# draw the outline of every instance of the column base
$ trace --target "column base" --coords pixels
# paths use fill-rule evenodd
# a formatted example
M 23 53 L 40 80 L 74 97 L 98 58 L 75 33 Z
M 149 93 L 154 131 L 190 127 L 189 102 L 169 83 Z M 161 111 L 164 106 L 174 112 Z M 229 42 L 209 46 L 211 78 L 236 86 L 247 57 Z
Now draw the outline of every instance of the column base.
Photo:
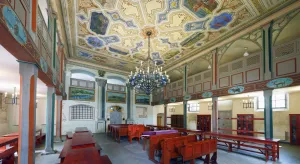
M 56 150 L 50 149 L 47 150 L 46 148 L 41 155 L 46 155 L 55 154 L 58 152 Z
M 134 120 L 132 119 L 127 119 L 126 122 L 126 124 L 134 124 Z
M 59 137 L 55 137 L 54 142 L 56 143 L 60 143 L 64 141 Z

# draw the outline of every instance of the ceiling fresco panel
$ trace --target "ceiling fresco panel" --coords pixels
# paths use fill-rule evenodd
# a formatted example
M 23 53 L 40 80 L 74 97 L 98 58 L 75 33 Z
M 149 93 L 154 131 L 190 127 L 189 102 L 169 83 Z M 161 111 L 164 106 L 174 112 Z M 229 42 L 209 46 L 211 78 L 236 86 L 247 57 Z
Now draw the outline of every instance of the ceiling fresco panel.
M 279 9 L 288 1 L 282 0 L 67 0 L 61 3 L 66 10 L 63 13 L 67 33 L 68 43 L 72 53 L 70 57 L 94 63 L 100 63 L 113 69 L 121 69 L 124 71 L 129 71 L 137 65 L 139 61 L 147 58 L 148 48 L 148 43 L 145 34 L 149 29 L 154 34 L 151 39 L 151 44 L 150 48 L 151 58 L 159 64 L 167 68 L 181 60 L 194 55 L 204 49 L 211 46 L 217 42 L 223 40 L 233 31 L 237 31 L 257 18 Z M 261 42 L 261 40 L 256 39 L 255 42 Z

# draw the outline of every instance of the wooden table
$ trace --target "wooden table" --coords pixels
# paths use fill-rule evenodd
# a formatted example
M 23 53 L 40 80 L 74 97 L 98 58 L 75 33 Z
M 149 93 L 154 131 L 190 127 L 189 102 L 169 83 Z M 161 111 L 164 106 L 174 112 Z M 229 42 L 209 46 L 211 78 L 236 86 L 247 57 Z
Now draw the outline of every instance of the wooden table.
M 75 133 L 89 132 L 88 128 L 86 127 L 76 127 L 75 129 Z
M 263 137 L 247 136 L 243 135 L 239 135 L 227 134 L 216 132 L 206 132 L 202 135 L 207 136 L 211 138 L 217 138 L 219 142 L 223 142 L 228 147 L 228 151 L 231 152 L 233 147 L 241 150 L 262 154 L 266 156 L 266 161 L 268 161 L 269 153 L 270 150 L 271 152 L 272 160 L 275 161 L 277 157 L 279 160 L 279 140 L 281 139 L 267 139 Z M 259 151 L 259 152 L 247 149 L 240 147 L 247 147 L 260 150 Z M 254 143 L 258 145 L 250 145 L 249 143 L 253 144 Z M 236 144 L 236 147 L 231 146 Z M 232 140 L 230 141 L 225 141 L 227 140 Z M 225 145 L 220 145 L 223 146 Z
M 72 150 L 69 152 L 68 153 L 64 160 L 63 164 L 77 164 L 81 163 L 86 164 L 94 163 L 101 164 L 112 164 L 108 156 L 99 156 L 98 152 L 96 148 L 81 148 L 83 149 L 78 149 Z
M 19 133 L 17 132 L 13 133 L 7 134 L 6 135 L 2 135 L 2 137 L 18 137 L 19 135 Z
M 12 143 L 16 143 L 18 141 L 18 137 L 14 136 L 12 137 L 0 137 L 0 147 L 1 147 L 12 144 Z
M 95 143 L 96 143 L 94 139 L 90 133 L 88 132 L 84 132 L 80 133 L 75 133 L 72 138 L 72 149 L 84 148 L 89 147 L 95 147 Z
M 112 137 L 116 140 L 120 142 L 120 137 L 123 136 L 127 136 L 128 134 L 128 128 L 129 124 L 109 124 L 108 127 L 109 131 L 108 129 L 109 132 L 108 133 L 110 132 Z

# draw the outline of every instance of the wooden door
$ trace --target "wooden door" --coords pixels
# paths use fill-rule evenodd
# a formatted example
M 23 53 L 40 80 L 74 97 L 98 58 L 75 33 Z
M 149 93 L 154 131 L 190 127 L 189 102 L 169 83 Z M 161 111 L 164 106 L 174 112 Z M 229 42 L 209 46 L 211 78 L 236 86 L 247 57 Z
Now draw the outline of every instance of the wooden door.
M 162 116 L 157 116 L 157 126 L 162 126 Z
M 206 132 L 210 132 L 211 130 L 211 115 L 197 115 L 197 130 L 200 130 Z
M 227 110 L 229 111 L 218 111 L 218 116 L 220 119 L 218 121 L 218 128 L 223 129 L 229 129 L 227 130 L 219 130 L 219 132 L 226 134 L 232 134 L 232 130 L 231 132 L 232 126 L 232 110 Z
M 290 114 L 290 142 L 291 144 L 300 145 L 300 114 Z
M 253 136 L 253 133 L 246 132 L 249 131 L 253 131 L 254 129 L 254 124 L 253 120 L 254 116 L 253 114 L 237 114 L 237 130 L 244 130 L 236 133 L 239 135 L 244 135 Z

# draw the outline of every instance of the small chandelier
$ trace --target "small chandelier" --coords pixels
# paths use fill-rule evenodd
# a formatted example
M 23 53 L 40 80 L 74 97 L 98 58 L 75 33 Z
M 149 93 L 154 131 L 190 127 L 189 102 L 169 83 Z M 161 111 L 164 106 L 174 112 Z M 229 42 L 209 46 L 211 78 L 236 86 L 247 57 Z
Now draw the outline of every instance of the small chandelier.
M 128 80 L 127 86 L 144 91 L 147 95 L 150 95 L 154 89 L 161 88 L 167 85 L 170 81 L 169 77 L 166 73 L 166 70 L 163 74 L 162 69 L 162 67 L 158 68 L 156 61 L 153 61 L 150 57 L 150 37 L 152 34 L 151 30 L 146 32 L 146 33 L 148 37 L 148 56 L 146 60 L 147 61 L 141 61 L 140 66 L 136 68 L 135 72 L 133 74 L 132 70 Z
M 4 103 L 7 104 L 13 104 L 17 105 L 18 103 L 18 99 L 20 99 L 16 96 L 18 96 L 16 92 L 16 87 L 14 87 L 14 92 L 11 97 L 11 98 L 7 96 L 7 92 L 5 92 L 4 97 Z
M 243 104 L 243 109 L 254 108 L 254 100 L 253 99 L 249 99 L 249 97 L 248 95 L 248 99 L 244 100 L 246 99 L 242 100 Z

